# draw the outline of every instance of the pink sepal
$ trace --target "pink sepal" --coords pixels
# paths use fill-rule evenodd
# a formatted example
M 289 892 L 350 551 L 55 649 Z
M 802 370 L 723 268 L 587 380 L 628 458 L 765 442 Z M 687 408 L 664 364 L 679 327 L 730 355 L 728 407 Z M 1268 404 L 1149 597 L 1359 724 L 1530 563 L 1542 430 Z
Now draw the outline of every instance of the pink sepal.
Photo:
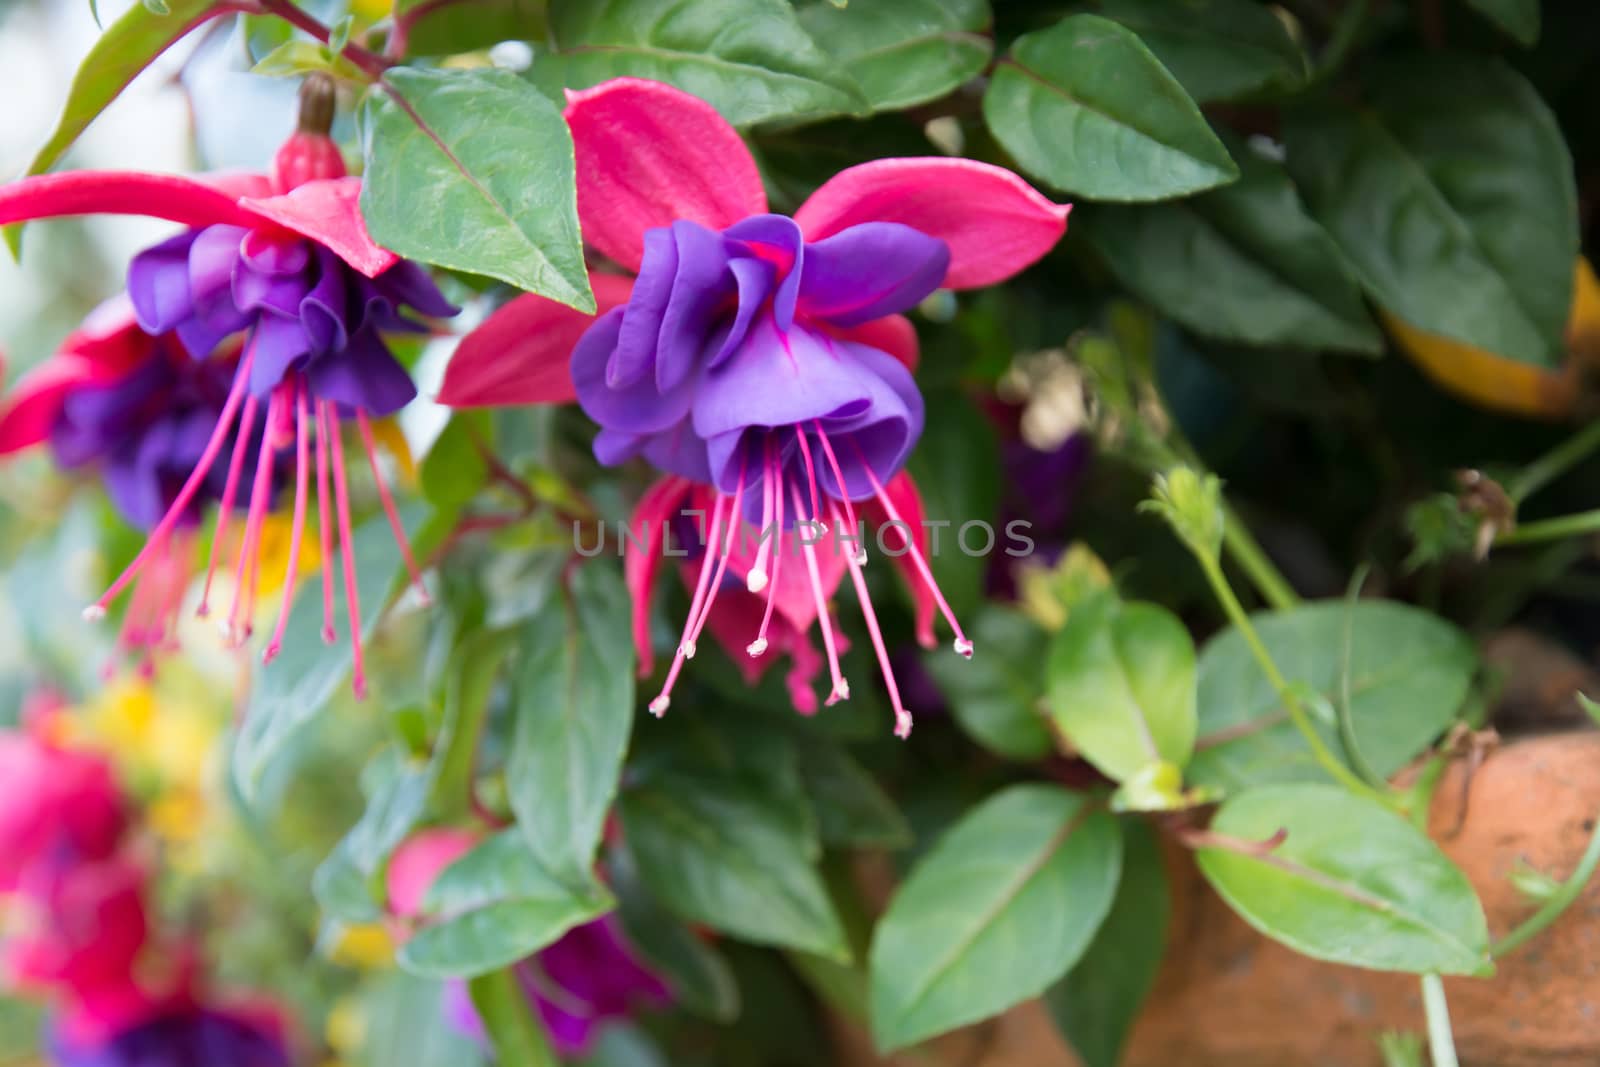
M 825 324 L 819 324 L 833 336 L 842 340 L 860 343 L 884 352 L 899 361 L 910 370 L 915 371 L 919 362 L 919 343 L 914 326 L 905 315 L 893 314 L 852 327 L 831 327 Z
M 650 619 L 655 580 L 665 553 L 667 533 L 671 519 L 684 504 L 692 489 L 692 483 L 682 478 L 670 475 L 652 484 L 641 497 L 633 512 L 629 538 L 625 538 L 624 566 L 625 582 L 632 605 L 631 627 L 640 678 L 653 674 L 655 664 L 650 632 Z
M 922 578 L 907 548 L 904 527 L 890 523 L 888 514 L 875 497 L 855 505 L 871 526 L 877 526 L 888 556 L 904 580 L 913 602 L 916 640 L 925 648 L 935 646 L 934 622 L 938 607 L 932 590 Z M 909 472 L 901 471 L 884 486 L 884 492 L 905 524 L 910 526 L 915 547 L 926 560 L 930 556 L 928 535 L 920 494 Z
M 398 917 L 408 919 L 420 917 L 428 891 L 441 872 L 474 847 L 481 836 L 475 831 L 456 828 L 443 828 L 422 831 L 407 839 L 391 857 L 386 876 L 389 911 Z
M 114 171 L 76 171 L 30 177 L 0 187 L 0 225 L 46 218 L 90 214 L 124 214 L 166 219 L 190 226 L 222 224 L 250 227 L 261 225 L 261 217 L 239 204 L 237 198 L 205 182 L 181 176 Z
M 375 243 L 368 232 L 359 205 L 362 180 L 356 176 L 308 181 L 289 192 L 277 196 L 244 198 L 238 203 L 259 217 L 317 242 L 329 248 L 355 269 L 368 277 L 376 277 L 399 261 L 399 256 Z

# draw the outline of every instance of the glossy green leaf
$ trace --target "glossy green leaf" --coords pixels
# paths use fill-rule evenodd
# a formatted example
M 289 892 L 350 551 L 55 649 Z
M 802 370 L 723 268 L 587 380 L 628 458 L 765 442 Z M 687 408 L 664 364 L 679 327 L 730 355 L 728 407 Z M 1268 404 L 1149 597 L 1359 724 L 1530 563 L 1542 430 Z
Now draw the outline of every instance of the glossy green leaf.
M 362 772 L 362 791 L 367 804 L 361 816 L 344 841 L 348 857 L 363 874 L 371 876 L 423 816 L 433 779 L 432 766 L 426 761 L 409 757 L 392 745 L 380 752 Z
M 539 56 L 530 74 L 544 89 L 586 88 L 615 77 L 632 76 L 669 83 L 709 102 L 734 125 L 864 112 L 867 104 L 853 78 L 805 32 L 788 0 L 553 0 L 550 14 L 552 54 Z
M 796 746 L 798 773 L 817 816 L 818 829 L 822 842 L 839 847 L 903 848 L 912 842 L 911 829 L 891 798 L 882 790 L 870 774 L 843 748 L 822 739 L 807 738 Z
M 134 4 L 116 22 L 107 27 L 84 58 L 70 86 L 67 100 L 47 142 L 35 155 L 25 173 L 32 176 L 50 170 L 90 124 L 121 93 L 134 78 L 191 29 L 218 14 L 223 0 L 170 0 L 168 13 L 158 16 L 142 4 Z M 20 251 L 21 223 L 4 227 L 6 239 L 14 255 Z
M 897 0 L 893 3 L 863 3 L 843 8 L 827 0 L 815 0 L 800 11 L 802 25 L 822 48 L 835 57 L 856 80 L 874 110 L 891 110 L 908 107 L 944 96 L 983 71 L 993 51 L 993 42 L 985 33 L 992 20 L 987 0 Z
M 1288 90 L 1301 84 L 1310 72 L 1306 57 L 1289 33 L 1286 25 L 1268 6 L 1249 0 L 1096 0 L 1099 12 L 1134 31 L 1195 101 L 1225 100 L 1265 90 Z
M 1045 670 L 1048 709 L 1059 729 L 1096 768 L 1117 781 L 1128 779 L 1150 765 L 1163 762 L 1182 768 L 1190 758 L 1196 734 L 1195 657 L 1193 642 L 1182 622 L 1165 609 L 1150 603 L 1122 602 L 1109 592 L 1077 605 L 1051 643 Z
M 577 888 L 591 883 L 595 853 L 614 797 L 634 718 L 634 663 L 628 597 L 616 572 L 596 562 L 573 573 L 569 593 L 558 590 L 520 632 L 521 663 L 517 671 L 515 729 L 505 770 L 511 808 L 534 853 L 546 869 Z
M 886 1053 L 994 1014 L 1041 993 L 1079 960 L 1111 906 L 1120 867 L 1121 840 L 1114 820 L 1081 795 L 1048 785 L 1015 785 L 995 795 L 973 809 L 940 838 L 903 883 L 876 929 L 870 953 L 870 1016 L 875 1043 Z
M 360 205 L 373 239 L 396 253 L 426 263 L 493 277 L 586 312 L 595 310 L 583 258 L 576 208 L 575 167 L 570 134 L 557 106 L 521 78 L 502 69 L 436 70 L 395 68 L 367 95 L 363 115 L 367 161 Z
M 1044 1000 L 1056 1025 L 1088 1067 L 1117 1067 L 1132 1025 L 1154 983 L 1166 947 L 1171 910 L 1169 889 L 1156 835 L 1147 823 L 1125 820 L 1119 824 L 1124 837 L 1121 876 L 1110 911 L 1084 955 L 1071 971 L 1045 994 Z
M 1359 287 L 1330 237 L 1308 213 L 1281 166 L 1240 145 L 1232 152 L 1242 171 L 1238 182 L 1186 200 L 1139 206 L 1091 205 L 1074 216 L 1075 233 L 1093 243 L 1119 280 L 1158 310 L 1198 333 L 1248 344 L 1340 349 L 1376 355 L 1382 351 L 1382 338 L 1365 307 Z
M 1350 731 L 1363 758 L 1377 773 L 1388 776 L 1404 766 L 1449 726 L 1467 694 L 1478 662 L 1472 641 L 1456 627 L 1422 610 L 1386 600 L 1313 602 L 1287 612 L 1252 616 L 1263 644 L 1288 680 L 1309 690 L 1327 714 L 1314 724 L 1335 752 L 1343 750 L 1335 716 L 1343 702 L 1343 673 L 1348 660 Z M 1275 690 L 1260 669 L 1240 632 L 1230 629 L 1209 640 L 1199 656 L 1198 706 L 1201 738 L 1187 772 L 1190 782 L 1231 791 L 1271 782 L 1326 780 L 1301 736 L 1288 720 Z
M 297 593 L 278 658 L 258 668 L 232 754 L 233 777 L 242 796 L 251 802 L 272 759 L 297 732 L 319 714 L 349 678 L 353 662 L 343 582 L 335 583 L 334 611 L 341 639 L 329 645 L 322 640 L 323 607 L 321 582 L 306 581 Z M 368 641 L 387 604 L 389 592 L 403 559 L 388 520 L 381 513 L 355 529 L 353 544 L 363 641 Z M 414 505 L 401 506 L 404 529 L 413 534 L 420 526 L 424 510 Z
M 1466 877 L 1434 844 L 1402 817 L 1374 802 L 1332 785 L 1292 784 L 1255 788 L 1228 800 L 1217 813 L 1210 830 L 1261 854 L 1253 854 L 1212 846 L 1199 848 L 1197 859 L 1203 875 L 1235 911 L 1263 933 L 1313 958 L 1374 969 L 1419 973 L 1480 974 L 1491 969 L 1484 911 Z M 1283 838 L 1268 849 L 1260 845 L 1281 834 Z
M 1047 634 L 1028 618 L 1006 607 L 984 605 L 969 622 L 968 632 L 979 652 L 970 661 L 937 653 L 927 656 L 923 662 L 939 685 L 959 726 L 974 740 L 1001 756 L 1020 761 L 1043 759 L 1055 748 L 1042 708 L 1044 690 L 1043 659 L 1047 643 Z
M 508 830 L 492 836 L 440 873 L 423 901 L 424 914 L 440 918 L 417 931 L 399 952 L 398 960 L 408 971 L 427 977 L 470 977 L 510 965 L 554 942 L 571 927 L 596 918 L 611 908 L 611 901 L 602 893 L 576 894 L 541 866 L 518 831 Z
M 1553 367 L 1561 362 L 1578 240 L 1573 164 L 1553 115 L 1522 76 L 1494 60 L 1458 56 L 1418 56 L 1374 76 L 1369 85 L 1370 108 L 1359 111 L 1328 106 L 1292 113 L 1285 127 L 1287 163 L 1310 208 L 1345 253 L 1365 287 L 1381 305 L 1411 325 L 1524 363 Z
M 729 965 L 719 949 L 666 912 L 640 881 L 635 862 L 624 847 L 609 852 L 608 880 L 618 899 L 618 913 L 629 943 L 651 968 L 671 988 L 674 1000 L 687 1010 L 716 1022 L 729 1023 L 739 1015 L 741 1003 L 740 989 Z
M 1541 26 L 1541 0 L 1466 0 L 1471 6 L 1524 47 L 1531 47 L 1538 42 Z
M 1060 189 L 1096 200 L 1143 201 L 1183 196 L 1232 181 L 1239 175 L 1235 164 L 1183 87 L 1131 30 L 1100 16 L 1082 14 L 1068 17 L 1049 29 L 1018 37 L 1008 58 L 997 65 L 983 102 L 984 115 L 993 134 L 1030 174 Z
M 840 959 L 849 957 L 843 929 L 813 862 L 804 820 L 796 818 L 790 798 L 758 784 L 752 777 L 661 772 L 623 794 L 619 805 L 625 836 L 637 860 L 641 877 L 658 899 L 678 915 L 755 943 L 796 948 Z

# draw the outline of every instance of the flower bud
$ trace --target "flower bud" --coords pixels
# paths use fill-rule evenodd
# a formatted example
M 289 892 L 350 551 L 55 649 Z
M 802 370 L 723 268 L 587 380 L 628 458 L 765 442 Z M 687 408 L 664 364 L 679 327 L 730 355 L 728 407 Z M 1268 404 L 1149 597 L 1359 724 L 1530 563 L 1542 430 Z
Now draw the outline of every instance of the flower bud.
M 312 72 L 305 77 L 300 90 L 300 110 L 297 130 L 277 152 L 274 162 L 274 177 L 279 188 L 285 191 L 292 190 L 309 181 L 344 177 L 347 172 L 341 150 L 329 135 L 337 105 L 337 89 L 334 80 L 322 72 Z
M 1221 494 L 1221 481 L 1213 474 L 1202 475 L 1190 468 L 1179 466 L 1156 477 L 1152 490 L 1152 498 L 1141 505 L 1141 509 L 1157 513 L 1169 523 L 1181 539 L 1198 555 L 1214 562 L 1219 556 L 1224 530 L 1224 517 Z

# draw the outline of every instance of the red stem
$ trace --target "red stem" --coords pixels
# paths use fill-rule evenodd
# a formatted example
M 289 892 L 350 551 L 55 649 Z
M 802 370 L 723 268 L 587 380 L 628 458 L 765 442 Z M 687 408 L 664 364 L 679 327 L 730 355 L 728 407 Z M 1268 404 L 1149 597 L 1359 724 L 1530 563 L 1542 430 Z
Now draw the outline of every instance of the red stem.
M 258 12 L 278 17 L 326 44 L 331 39 L 331 31 L 323 23 L 294 5 L 291 0 L 256 0 Z M 355 43 L 346 43 L 341 52 L 344 58 L 375 79 L 381 78 L 392 63 Z

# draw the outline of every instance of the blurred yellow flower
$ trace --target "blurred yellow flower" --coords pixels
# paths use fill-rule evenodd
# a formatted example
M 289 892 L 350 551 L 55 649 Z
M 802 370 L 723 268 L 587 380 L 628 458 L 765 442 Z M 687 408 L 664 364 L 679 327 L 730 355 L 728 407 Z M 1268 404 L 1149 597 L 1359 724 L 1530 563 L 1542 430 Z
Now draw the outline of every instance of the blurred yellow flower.
M 375 439 L 392 458 L 397 466 L 402 484 L 413 487 L 416 483 L 417 473 L 414 458 L 407 442 L 397 422 L 392 417 L 374 421 L 373 426 Z
M 335 1001 L 327 1016 L 324 1029 L 324 1037 L 327 1045 L 341 1058 L 346 1058 L 358 1051 L 365 1042 L 366 1032 L 366 1021 L 364 1012 L 356 999 L 350 996 L 344 996 Z
M 390 966 L 394 958 L 394 945 L 387 930 L 381 924 L 367 923 L 345 927 L 339 939 L 329 954 L 333 962 L 342 966 L 363 969 L 378 969 Z
M 276 612 L 279 606 L 272 598 L 283 586 L 287 574 L 289 554 L 292 538 L 292 514 L 285 512 L 275 512 L 268 515 L 263 524 L 258 554 L 259 574 L 257 592 L 259 608 Z M 300 549 L 298 577 L 303 579 L 317 572 L 321 564 L 319 543 L 315 536 L 303 536 Z
M 386 16 L 391 12 L 393 5 L 393 0 L 351 0 L 350 7 L 350 13 L 360 20 L 375 21 Z

